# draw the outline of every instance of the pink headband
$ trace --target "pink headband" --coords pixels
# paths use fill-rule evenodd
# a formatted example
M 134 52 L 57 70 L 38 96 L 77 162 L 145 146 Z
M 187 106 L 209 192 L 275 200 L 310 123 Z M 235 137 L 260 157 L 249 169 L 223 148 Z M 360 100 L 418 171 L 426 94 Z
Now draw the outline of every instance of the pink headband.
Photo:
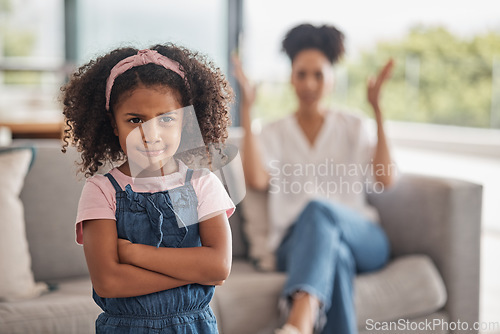
M 106 110 L 109 111 L 110 96 L 113 85 L 116 78 L 131 68 L 152 63 L 162 66 L 178 74 L 181 78 L 185 79 L 184 73 L 180 69 L 180 64 L 161 54 L 154 50 L 146 49 L 138 51 L 137 54 L 126 58 L 117 63 L 112 69 L 106 83 Z

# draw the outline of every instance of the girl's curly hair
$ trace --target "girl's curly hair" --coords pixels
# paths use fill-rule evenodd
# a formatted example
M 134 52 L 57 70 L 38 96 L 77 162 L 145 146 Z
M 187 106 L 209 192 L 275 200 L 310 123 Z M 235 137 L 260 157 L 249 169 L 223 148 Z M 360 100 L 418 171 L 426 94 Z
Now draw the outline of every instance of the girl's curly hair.
M 187 83 L 176 73 L 157 64 L 148 64 L 132 68 L 117 77 L 114 83 L 110 98 L 110 112 L 105 109 L 106 101 L 105 94 L 106 82 L 112 68 L 120 61 L 138 53 L 138 48 L 119 48 L 80 67 L 66 85 L 62 87 L 65 121 L 66 127 L 64 131 L 62 152 L 66 152 L 68 145 L 74 145 L 81 154 L 80 170 L 87 177 L 94 175 L 104 163 L 117 161 L 124 158 L 124 153 L 120 146 L 118 137 L 114 133 L 110 118 L 113 109 L 123 96 L 139 86 L 151 87 L 160 85 L 176 90 L 180 93 L 182 101 L 178 101 L 184 106 L 193 105 L 204 143 L 207 147 L 224 143 L 228 136 L 227 128 L 230 124 L 229 104 L 233 98 L 233 92 L 220 69 L 204 56 L 199 53 L 169 43 L 162 45 L 156 45 L 150 48 L 180 64 Z

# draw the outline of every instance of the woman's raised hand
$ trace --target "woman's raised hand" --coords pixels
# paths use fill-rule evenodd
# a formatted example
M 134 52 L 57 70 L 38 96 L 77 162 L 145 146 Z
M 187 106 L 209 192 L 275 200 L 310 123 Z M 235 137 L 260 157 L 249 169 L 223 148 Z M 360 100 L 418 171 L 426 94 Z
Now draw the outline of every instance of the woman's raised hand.
M 380 71 L 376 78 L 372 77 L 369 78 L 367 84 L 367 97 L 370 104 L 373 108 L 376 113 L 380 113 L 379 102 L 380 91 L 383 84 L 390 76 L 394 63 L 393 59 L 391 58 Z
M 242 104 L 249 107 L 254 103 L 256 95 L 256 87 L 249 81 L 244 72 L 242 66 L 241 61 L 239 57 L 236 53 L 232 53 L 231 59 L 234 67 L 234 71 L 233 73 L 235 77 L 238 82 L 240 88 L 241 100 Z

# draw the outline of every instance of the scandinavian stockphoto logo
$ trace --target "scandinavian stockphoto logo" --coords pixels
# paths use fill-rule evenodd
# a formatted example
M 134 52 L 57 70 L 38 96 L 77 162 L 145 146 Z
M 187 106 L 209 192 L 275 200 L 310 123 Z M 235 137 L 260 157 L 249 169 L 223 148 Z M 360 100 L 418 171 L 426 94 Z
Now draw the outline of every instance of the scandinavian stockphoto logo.
M 373 159 L 368 163 L 338 163 L 330 158 L 328 158 L 318 163 L 283 163 L 279 160 L 273 160 L 269 163 L 271 179 L 269 193 L 298 194 L 304 193 L 332 197 L 342 194 L 379 193 L 384 192 L 384 184 L 376 179 L 380 177 L 393 175 L 396 169 L 395 165 L 386 166 L 381 164 L 374 164 Z
M 145 122 L 138 117 L 131 119 L 132 123 L 138 124 L 128 135 L 126 139 L 127 156 L 134 187 L 143 191 L 151 191 L 157 189 L 168 188 L 174 212 L 180 228 L 197 222 L 197 219 L 192 219 L 188 222 L 183 219 L 183 212 L 188 205 L 188 198 L 180 193 L 178 188 L 184 183 L 185 178 L 171 178 L 167 176 L 178 172 L 186 174 L 188 168 L 194 170 L 190 177 L 206 177 L 209 172 L 213 172 L 223 184 L 232 200 L 236 204 L 242 200 L 246 192 L 240 155 L 237 148 L 232 145 L 218 143 L 205 145 L 199 126 L 193 106 L 189 106 L 167 112 Z M 173 188 L 168 185 L 169 181 L 175 182 Z

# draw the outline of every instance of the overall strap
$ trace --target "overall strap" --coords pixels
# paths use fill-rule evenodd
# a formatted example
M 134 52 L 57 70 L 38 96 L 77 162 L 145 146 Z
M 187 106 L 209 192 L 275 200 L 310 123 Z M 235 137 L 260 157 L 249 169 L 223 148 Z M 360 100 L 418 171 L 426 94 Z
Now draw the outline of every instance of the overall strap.
M 191 180 L 193 172 L 193 170 L 188 168 L 186 174 L 185 184 L 189 183 Z
M 113 186 L 116 192 L 118 192 L 123 191 L 121 187 L 120 187 L 118 183 L 113 176 L 109 173 L 108 173 L 104 175 L 109 179 Z

